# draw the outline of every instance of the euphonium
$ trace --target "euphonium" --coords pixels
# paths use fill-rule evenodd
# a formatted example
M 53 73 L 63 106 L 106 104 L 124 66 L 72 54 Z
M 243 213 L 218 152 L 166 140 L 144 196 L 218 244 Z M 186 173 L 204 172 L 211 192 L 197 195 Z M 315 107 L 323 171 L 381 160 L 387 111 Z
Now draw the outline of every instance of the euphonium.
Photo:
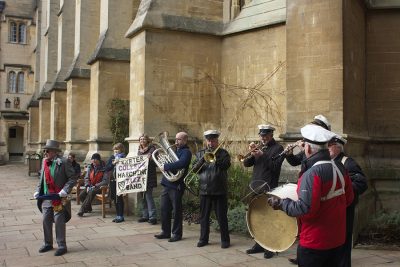
M 176 145 L 170 145 L 168 141 L 168 132 L 163 132 L 158 135 L 159 141 L 160 142 L 152 142 L 159 147 L 152 153 L 152 157 L 157 166 L 162 170 L 165 163 L 171 163 L 175 162 L 179 160 L 172 148 L 172 147 Z M 170 182 L 174 182 L 180 179 L 184 173 L 184 169 L 181 169 L 175 174 L 169 171 L 161 171 L 164 175 Z

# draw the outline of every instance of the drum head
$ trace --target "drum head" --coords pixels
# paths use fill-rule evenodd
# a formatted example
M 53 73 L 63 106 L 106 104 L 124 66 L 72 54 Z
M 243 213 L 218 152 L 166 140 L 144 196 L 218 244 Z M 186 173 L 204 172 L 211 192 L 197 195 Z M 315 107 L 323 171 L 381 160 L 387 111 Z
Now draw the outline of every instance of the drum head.
M 287 250 L 295 241 L 298 233 L 297 222 L 296 218 L 290 217 L 284 212 L 280 210 L 275 210 L 267 204 L 267 196 L 263 194 L 254 198 L 251 202 L 248 209 L 246 218 L 249 231 L 255 241 L 265 249 L 275 252 L 279 252 Z

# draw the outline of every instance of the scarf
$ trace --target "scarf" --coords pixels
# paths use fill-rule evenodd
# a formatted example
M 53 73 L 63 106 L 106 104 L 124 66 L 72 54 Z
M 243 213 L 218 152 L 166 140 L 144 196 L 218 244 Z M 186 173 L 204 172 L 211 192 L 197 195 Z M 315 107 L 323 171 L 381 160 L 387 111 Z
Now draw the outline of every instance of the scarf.
M 50 193 L 59 193 L 61 189 L 55 184 L 54 180 L 54 176 L 56 165 L 56 160 L 50 161 L 45 159 L 44 170 L 44 174 L 45 178 L 44 181 L 44 194 L 46 195 Z M 61 204 L 61 200 L 52 200 L 53 207 L 57 206 Z

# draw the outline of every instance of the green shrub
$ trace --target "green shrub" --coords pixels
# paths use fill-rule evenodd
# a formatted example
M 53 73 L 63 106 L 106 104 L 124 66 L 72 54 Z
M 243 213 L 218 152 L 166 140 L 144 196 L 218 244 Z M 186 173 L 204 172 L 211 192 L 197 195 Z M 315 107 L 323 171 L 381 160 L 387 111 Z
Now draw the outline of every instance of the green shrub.
M 128 153 L 128 142 L 124 139 L 129 136 L 129 123 L 127 123 L 129 120 L 129 100 L 125 100 L 117 98 L 109 100 L 107 105 L 109 120 L 108 125 L 109 123 L 109 128 L 112 134 L 113 140 L 113 144 L 120 143 L 124 144 L 126 151 L 124 152 Z
M 249 188 L 248 186 L 251 180 L 251 173 L 241 165 L 236 164 L 232 164 L 228 171 L 228 201 L 229 209 L 233 209 L 236 207 L 243 205 L 243 199 L 249 192 Z

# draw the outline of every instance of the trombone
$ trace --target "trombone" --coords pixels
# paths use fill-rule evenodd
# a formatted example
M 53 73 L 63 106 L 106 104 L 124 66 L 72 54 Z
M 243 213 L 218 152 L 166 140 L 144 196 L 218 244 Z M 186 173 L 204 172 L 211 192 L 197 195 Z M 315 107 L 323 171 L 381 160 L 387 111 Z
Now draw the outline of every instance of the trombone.
M 216 161 L 216 154 L 221 147 L 224 142 L 226 141 L 222 141 L 213 151 L 208 151 L 204 153 L 204 155 L 200 158 L 198 162 L 204 160 L 204 161 L 200 167 L 198 168 L 196 172 L 194 172 L 194 169 L 196 168 L 192 167 L 191 169 L 184 178 L 184 182 L 187 187 L 189 191 L 195 195 L 193 191 L 190 187 L 189 185 L 198 173 L 201 170 L 205 163 L 215 163 Z

